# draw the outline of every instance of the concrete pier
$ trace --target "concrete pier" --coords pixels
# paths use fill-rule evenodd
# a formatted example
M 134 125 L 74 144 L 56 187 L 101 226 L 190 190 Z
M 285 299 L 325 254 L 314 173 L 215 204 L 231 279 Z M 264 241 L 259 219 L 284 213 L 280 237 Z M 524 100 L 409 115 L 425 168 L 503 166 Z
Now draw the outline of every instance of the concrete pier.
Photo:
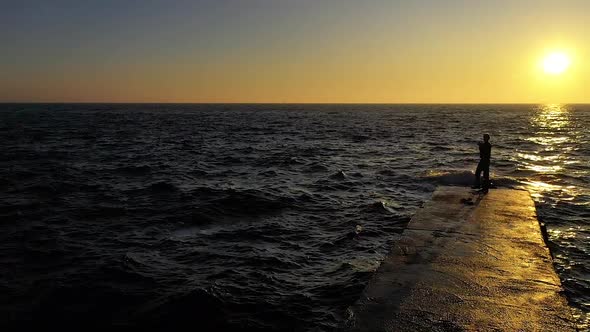
M 350 308 L 349 328 L 356 331 L 576 331 L 571 311 L 562 292 L 560 281 L 554 270 L 550 253 L 543 240 L 534 204 L 528 192 L 508 189 L 493 189 L 486 195 L 474 194 L 471 189 L 460 187 L 439 187 L 429 202 L 416 214 L 379 268 L 355 305 Z

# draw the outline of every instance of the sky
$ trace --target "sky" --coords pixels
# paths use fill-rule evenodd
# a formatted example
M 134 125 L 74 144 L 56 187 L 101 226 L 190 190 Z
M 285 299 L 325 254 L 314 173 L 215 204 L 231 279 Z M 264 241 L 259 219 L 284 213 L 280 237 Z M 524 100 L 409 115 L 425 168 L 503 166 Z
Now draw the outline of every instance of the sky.
M 467 0 L 263 0 L 73 1 L 69 0 L 17 1 L 0 0 L 0 102 L 224 102 L 247 103 L 590 103 L 590 1 L 504 0 L 489 1 Z M 539 65 L 545 55 L 555 51 L 565 52 L 572 62 L 568 70 L 560 75 L 546 74 Z

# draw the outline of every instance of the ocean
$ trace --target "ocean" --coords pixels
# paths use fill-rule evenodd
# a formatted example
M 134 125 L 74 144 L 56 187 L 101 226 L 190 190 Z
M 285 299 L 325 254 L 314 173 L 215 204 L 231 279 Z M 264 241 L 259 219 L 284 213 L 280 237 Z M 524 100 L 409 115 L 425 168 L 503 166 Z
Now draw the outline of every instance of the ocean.
M 492 152 L 491 176 L 495 185 L 529 190 L 535 200 L 541 221 L 546 224 L 550 248 L 567 296 L 583 329 L 588 327 L 590 313 L 590 105 L 463 105 L 159 104 L 0 104 L 0 294 L 0 326 L 119 327 L 179 328 L 188 324 L 201 330 L 336 331 L 346 318 L 346 308 L 355 302 L 371 276 L 416 210 L 430 197 L 437 185 L 470 185 L 479 156 L 477 144 L 483 133 L 491 134 Z

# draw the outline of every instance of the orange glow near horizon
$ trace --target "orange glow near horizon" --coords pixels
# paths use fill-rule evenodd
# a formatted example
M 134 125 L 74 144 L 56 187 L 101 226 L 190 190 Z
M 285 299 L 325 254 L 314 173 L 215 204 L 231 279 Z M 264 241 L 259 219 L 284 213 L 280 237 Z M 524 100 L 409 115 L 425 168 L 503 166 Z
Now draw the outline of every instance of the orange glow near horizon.
M 53 15 L 43 14 L 43 20 L 6 14 L 15 34 L 9 38 L 20 42 L 2 51 L 4 59 L 0 65 L 0 101 L 67 102 L 189 102 L 252 103 L 590 103 L 590 67 L 584 60 L 590 57 L 589 35 L 585 25 L 590 6 L 582 4 L 568 6 L 547 1 L 530 6 L 525 2 L 508 2 L 496 13 L 498 6 L 476 1 L 459 6 L 428 0 L 426 5 L 373 1 L 362 5 L 349 1 L 305 2 L 269 2 L 262 6 L 239 2 L 204 1 L 178 8 L 161 4 L 149 4 L 138 13 L 132 10 L 132 20 L 117 9 L 109 20 L 92 17 L 93 10 L 81 6 L 79 15 L 88 15 L 93 24 L 83 24 L 72 15 L 63 16 L 61 8 L 55 7 Z M 162 14 L 158 25 L 152 24 Z

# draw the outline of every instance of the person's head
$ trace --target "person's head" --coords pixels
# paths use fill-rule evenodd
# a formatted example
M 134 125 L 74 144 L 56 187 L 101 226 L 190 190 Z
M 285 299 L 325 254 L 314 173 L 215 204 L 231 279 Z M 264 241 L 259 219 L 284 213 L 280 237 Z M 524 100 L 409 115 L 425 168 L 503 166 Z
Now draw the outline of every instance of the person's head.
M 488 142 L 490 138 L 490 135 L 488 134 L 484 134 L 483 136 L 484 142 Z

